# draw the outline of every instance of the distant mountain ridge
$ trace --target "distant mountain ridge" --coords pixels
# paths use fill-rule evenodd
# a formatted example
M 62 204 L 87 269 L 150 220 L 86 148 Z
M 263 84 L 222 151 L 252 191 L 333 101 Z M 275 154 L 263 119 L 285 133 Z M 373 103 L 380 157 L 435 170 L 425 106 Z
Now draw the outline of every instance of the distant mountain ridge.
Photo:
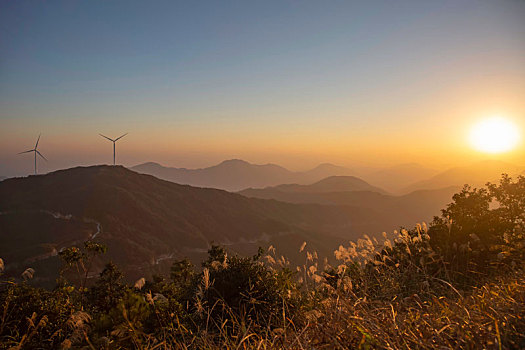
M 407 193 L 422 189 L 435 189 L 450 186 L 462 186 L 466 184 L 476 187 L 484 186 L 488 182 L 497 182 L 503 173 L 507 173 L 511 176 L 516 176 L 524 171 L 524 167 L 501 161 L 493 160 L 487 160 L 459 167 L 452 168 L 438 174 L 426 180 L 416 182 L 404 188 L 402 192 Z
M 272 187 L 267 187 L 262 190 L 287 192 L 308 193 L 338 192 L 359 191 L 368 191 L 386 194 L 387 192 L 379 187 L 373 186 L 360 178 L 353 176 L 331 176 L 309 185 L 289 184 L 284 184 Z
M 399 193 L 408 186 L 416 182 L 425 180 L 439 173 L 439 171 L 434 169 L 428 168 L 416 163 L 408 163 L 394 166 L 383 169 L 367 174 L 361 175 L 362 178 L 369 182 L 380 186 L 390 192 L 395 193 Z
M 123 267 L 131 278 L 165 269 L 173 259 L 188 256 L 196 261 L 202 257 L 212 240 L 242 254 L 252 254 L 258 246 L 278 245 L 289 256 L 297 255 L 297 247 L 304 241 L 321 254 L 332 255 L 332 251 L 344 240 L 355 239 L 363 234 L 374 235 L 403 226 L 410 227 L 419 222 L 429 220 L 451 201 L 451 196 L 465 183 L 482 185 L 492 177 L 495 182 L 503 171 L 512 175 L 523 173 L 525 169 L 500 162 L 485 162 L 451 169 L 418 184 L 423 187 L 444 186 L 440 188 L 419 190 L 400 196 L 392 195 L 360 178 L 348 175 L 327 176 L 310 181 L 326 172 L 343 171 L 347 169 L 325 164 L 306 172 L 294 173 L 276 165 L 253 165 L 243 161 L 231 160 L 210 168 L 190 170 L 177 168 L 190 179 L 197 174 L 203 174 L 199 181 L 208 181 L 210 174 L 229 176 L 233 178 L 254 172 L 259 175 L 252 177 L 263 182 L 265 173 L 278 174 L 284 178 L 299 179 L 307 184 L 280 184 L 259 189 L 249 188 L 236 193 L 215 189 L 176 184 L 118 166 L 97 166 L 73 168 L 42 175 L 6 179 L 0 182 L 0 255 L 7 263 L 9 269 L 18 270 L 36 266 L 42 278 L 52 281 L 59 267 L 57 253 L 62 248 L 94 238 L 108 244 L 110 254 L 104 259 L 111 259 Z M 171 175 L 172 169 L 153 164 L 147 165 L 166 170 Z M 282 181 L 275 174 L 271 181 Z
M 344 206 L 349 205 L 372 210 L 377 214 L 375 220 L 386 231 L 393 230 L 401 226 L 410 227 L 421 221 L 430 221 L 435 216 L 440 214 L 440 210 L 452 201 L 452 195 L 461 189 L 457 186 L 431 190 L 421 190 L 399 196 L 391 195 L 382 190 L 372 186 L 360 179 L 351 177 L 330 177 L 310 185 L 283 185 L 261 189 L 248 189 L 238 192 L 243 195 L 251 198 L 272 199 L 284 202 L 310 204 L 314 203 L 323 205 Z M 348 178 L 352 179 L 349 183 L 355 185 L 356 181 L 360 186 L 349 186 Z M 342 182 L 333 180 L 347 180 Z
M 61 248 L 92 238 L 103 241 L 110 248 L 107 257 L 120 265 L 132 279 L 161 269 L 174 258 L 201 258 L 212 241 L 241 253 L 254 253 L 258 246 L 278 245 L 284 253 L 297 255 L 297 248 L 304 240 L 320 253 L 331 256 L 334 249 L 346 239 L 355 239 L 364 233 L 377 234 L 383 229 L 375 211 L 357 206 L 326 206 L 315 204 L 291 204 L 271 200 L 251 199 L 238 194 L 215 189 L 198 188 L 164 181 L 149 175 L 139 174 L 120 166 L 94 166 L 68 169 L 43 175 L 14 178 L 0 182 L 0 255 L 15 272 L 30 266 L 40 272 L 40 277 L 53 282 L 59 265 L 56 255 Z
M 351 175 L 351 170 L 341 167 L 326 163 L 320 165 L 308 171 L 302 172 L 294 172 L 275 164 L 256 165 L 237 159 L 233 159 L 224 161 L 217 165 L 205 168 L 195 169 L 177 168 L 165 167 L 157 163 L 149 162 L 132 167 L 131 170 L 141 173 L 152 175 L 159 178 L 181 184 L 185 184 L 200 187 L 216 188 L 231 191 L 238 191 L 247 188 L 259 188 L 289 183 L 305 184 L 315 182 L 332 175 Z

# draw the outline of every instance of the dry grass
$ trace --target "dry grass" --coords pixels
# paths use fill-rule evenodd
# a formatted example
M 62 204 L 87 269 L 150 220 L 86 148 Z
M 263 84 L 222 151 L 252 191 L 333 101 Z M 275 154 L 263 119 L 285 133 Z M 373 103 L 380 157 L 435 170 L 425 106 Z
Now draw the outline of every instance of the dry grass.
M 63 324 L 51 324 L 45 311 L 39 313 L 35 311 L 23 322 L 17 323 L 17 332 L 3 337 L 1 348 L 19 349 L 32 348 L 41 334 L 53 334 L 45 341 L 65 349 L 81 346 L 93 349 L 135 348 L 140 349 L 348 349 L 472 349 L 477 348 L 520 349 L 525 347 L 525 280 L 522 268 L 514 263 L 512 270 L 471 288 L 456 288 L 451 281 L 434 276 L 447 276 L 446 266 L 432 249 L 425 225 L 417 226 L 413 232 L 401 231 L 392 241 L 385 239 L 382 243 L 366 237 L 334 252 L 341 265 L 332 268 L 326 261 L 320 262 L 316 252 L 309 252 L 303 243 L 299 250 L 305 255 L 304 265 L 295 267 L 294 276 L 279 292 L 279 304 L 268 318 L 250 312 L 250 303 L 257 305 L 260 301 L 252 298 L 239 308 L 232 307 L 225 299 L 208 299 L 217 282 L 213 276 L 226 271 L 240 261 L 268 272 L 270 279 L 277 279 L 291 268 L 286 258 L 276 256 L 272 246 L 260 260 L 228 260 L 226 255 L 222 261 L 213 261 L 195 279 L 195 287 L 186 287 L 194 292 L 191 302 L 179 313 L 172 313 L 169 305 L 180 300 L 151 290 L 152 286 L 142 280 L 129 290 L 128 300 L 124 298 L 111 312 L 119 314 L 107 332 L 99 332 L 95 320 L 101 317 L 83 301 L 76 303 L 70 300 L 75 293 L 65 295 L 70 303 Z M 16 285 L 11 283 L 3 296 L 0 329 L 5 330 L 12 325 L 17 302 Z M 52 291 L 48 296 L 57 297 Z

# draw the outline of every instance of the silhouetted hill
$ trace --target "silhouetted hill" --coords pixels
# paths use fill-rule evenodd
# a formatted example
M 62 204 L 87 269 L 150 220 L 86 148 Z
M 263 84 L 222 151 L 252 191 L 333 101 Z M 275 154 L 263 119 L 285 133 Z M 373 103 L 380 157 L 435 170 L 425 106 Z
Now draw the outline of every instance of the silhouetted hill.
M 273 187 L 268 187 L 262 190 L 286 192 L 307 193 L 334 192 L 361 191 L 370 191 L 380 193 L 387 193 L 382 189 L 371 185 L 362 179 L 352 176 L 331 176 L 309 185 L 287 184 L 280 185 Z M 244 193 L 241 190 L 240 194 Z
M 7 179 L 7 177 L 5 176 L 0 176 L 0 181 L 5 180 L 3 179 Z
M 296 173 L 297 177 L 297 181 L 295 183 L 305 184 L 309 184 L 331 176 L 347 176 L 352 174 L 352 170 L 347 168 L 335 165 L 328 163 L 323 163 L 308 171 L 300 173 Z
M 370 173 L 363 176 L 362 177 L 372 184 L 377 184 L 388 191 L 393 193 L 397 193 L 406 187 L 416 182 L 425 180 L 437 174 L 437 170 L 424 167 L 422 165 L 415 163 L 409 163 L 407 164 L 402 164 L 391 167 Z
M 439 215 L 442 208 L 452 201 L 452 195 L 458 191 L 461 187 L 450 187 L 434 190 L 420 190 L 401 196 L 388 195 L 380 191 L 363 190 L 353 191 L 331 191 L 329 186 L 324 191 L 314 185 L 312 190 L 308 191 L 309 186 L 287 185 L 257 189 L 248 189 L 237 192 L 250 198 L 273 199 L 280 201 L 292 203 L 313 203 L 338 206 L 357 206 L 364 210 L 373 210 L 377 215 L 375 219 L 377 225 L 387 231 L 399 228 L 399 226 L 412 227 L 415 223 L 424 221 L 429 222 L 435 215 Z
M 200 260 L 212 240 L 240 253 L 255 253 L 257 246 L 267 246 L 272 243 L 284 247 L 285 253 L 297 255 L 297 248 L 305 239 L 312 248 L 329 255 L 342 240 L 336 237 L 354 238 L 366 232 L 372 234 L 383 230 L 375 219 L 377 215 L 373 210 L 352 206 L 325 206 L 314 204 L 293 204 L 267 200 L 253 199 L 221 190 L 197 188 L 161 180 L 152 176 L 139 174 L 119 166 L 94 166 L 69 169 L 43 175 L 8 179 L 0 183 L 0 255 L 8 262 L 7 266 L 19 272 L 30 265 L 41 272 L 39 278 L 55 276 L 58 265 L 56 254 L 62 248 L 92 238 L 103 241 L 110 248 L 107 257 L 122 266 L 131 278 L 151 273 L 171 262 L 170 258 L 187 256 Z
M 507 173 L 512 176 L 515 176 L 523 171 L 523 167 L 501 161 L 491 160 L 487 160 L 469 165 L 450 169 L 444 172 L 438 174 L 426 180 L 417 182 L 403 189 L 403 192 L 406 193 L 421 189 L 435 189 L 450 186 L 462 186 L 467 183 L 475 187 L 483 186 L 487 181 L 497 182 L 503 173 Z
M 295 183 L 304 184 L 314 182 L 331 175 L 348 175 L 350 170 L 330 164 L 322 164 L 309 171 L 303 172 L 293 172 L 274 164 L 258 165 L 252 164 L 242 160 L 235 159 L 233 160 L 227 160 L 215 166 L 199 169 L 172 168 L 163 166 L 156 163 L 146 163 L 132 167 L 131 169 L 140 173 L 149 174 L 159 178 L 181 184 L 187 184 L 193 186 L 215 188 L 231 191 L 236 191 L 250 187 L 258 188 L 286 183 Z

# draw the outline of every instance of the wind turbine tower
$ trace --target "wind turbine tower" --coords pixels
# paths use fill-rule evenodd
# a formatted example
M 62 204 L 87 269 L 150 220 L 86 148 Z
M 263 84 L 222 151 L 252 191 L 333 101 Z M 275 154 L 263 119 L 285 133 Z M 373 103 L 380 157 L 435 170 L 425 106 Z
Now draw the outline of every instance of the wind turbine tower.
M 33 149 L 18 153 L 19 154 L 34 152 L 34 174 L 37 175 L 37 154 L 41 157 L 46 161 L 48 160 L 37 150 L 37 149 L 41 135 L 40 133 L 37 140 L 37 141 L 35 145 L 34 149 Z
M 112 142 L 113 142 L 113 165 L 115 165 L 116 156 L 115 155 L 115 145 L 117 141 L 127 135 L 129 133 L 126 133 L 121 136 L 115 139 L 112 139 L 104 135 L 100 134 L 99 135 L 103 137 Z

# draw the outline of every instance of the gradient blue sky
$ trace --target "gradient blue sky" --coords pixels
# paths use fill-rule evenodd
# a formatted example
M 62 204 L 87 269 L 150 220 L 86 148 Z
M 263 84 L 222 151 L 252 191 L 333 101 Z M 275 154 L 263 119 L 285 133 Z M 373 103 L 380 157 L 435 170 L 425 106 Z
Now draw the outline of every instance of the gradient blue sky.
M 470 125 L 481 118 L 495 114 L 505 115 L 523 128 L 525 115 L 525 1 L 206 1 L 0 1 L 0 175 L 24 174 L 31 170 L 31 155 L 14 155 L 32 146 L 39 132 L 43 132 L 41 150 L 50 159 L 41 169 L 48 170 L 75 165 L 110 162 L 111 144 L 96 135 L 101 132 L 111 137 L 130 132 L 117 147 L 118 160 L 127 166 L 146 161 L 158 161 L 171 166 L 201 167 L 229 158 L 241 158 L 258 163 L 276 162 L 294 169 L 306 168 L 325 161 L 346 165 L 358 163 L 378 166 L 411 161 L 441 166 L 481 157 L 466 146 L 466 135 Z M 525 156 L 522 143 L 518 151 L 500 157 L 519 163 Z

